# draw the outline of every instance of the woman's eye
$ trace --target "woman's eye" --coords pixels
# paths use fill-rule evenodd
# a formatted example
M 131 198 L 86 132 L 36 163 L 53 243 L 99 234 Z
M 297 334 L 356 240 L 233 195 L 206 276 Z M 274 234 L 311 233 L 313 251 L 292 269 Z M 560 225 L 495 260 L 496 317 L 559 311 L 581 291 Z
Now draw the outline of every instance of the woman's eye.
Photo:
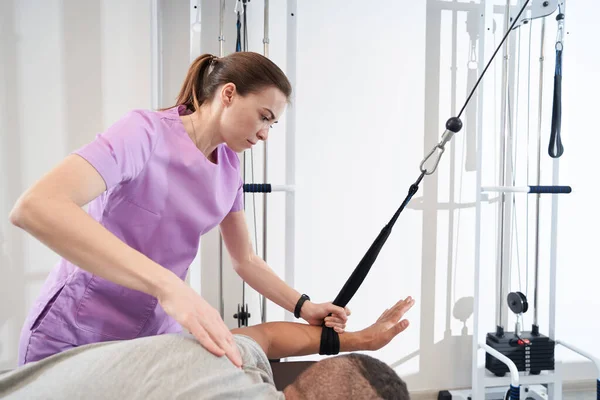
M 268 122 L 270 120 L 269 117 L 265 116 L 261 116 L 262 121 L 264 122 Z M 273 128 L 273 125 L 272 124 L 268 125 L 271 127 L 269 128 Z

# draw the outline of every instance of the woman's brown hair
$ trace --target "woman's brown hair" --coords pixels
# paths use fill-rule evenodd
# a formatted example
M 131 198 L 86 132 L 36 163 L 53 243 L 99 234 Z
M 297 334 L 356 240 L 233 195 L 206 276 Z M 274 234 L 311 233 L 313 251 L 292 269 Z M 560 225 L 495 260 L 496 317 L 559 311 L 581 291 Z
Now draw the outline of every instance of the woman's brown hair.
M 231 82 L 236 86 L 236 91 L 242 96 L 252 93 L 256 93 L 267 87 L 276 87 L 290 100 L 292 89 L 290 82 L 284 73 L 276 64 L 266 57 L 254 52 L 235 52 L 221 58 L 208 54 L 204 54 L 195 59 L 188 69 L 187 75 L 177 98 L 175 106 L 184 105 L 192 112 L 196 111 L 205 101 L 212 99 L 218 87 Z

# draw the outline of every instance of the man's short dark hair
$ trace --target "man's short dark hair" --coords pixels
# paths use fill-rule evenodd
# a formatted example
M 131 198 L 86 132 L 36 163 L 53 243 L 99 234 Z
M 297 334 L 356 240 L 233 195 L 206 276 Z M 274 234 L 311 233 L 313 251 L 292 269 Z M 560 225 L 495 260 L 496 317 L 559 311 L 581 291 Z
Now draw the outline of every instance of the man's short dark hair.
M 410 396 L 407 387 L 405 383 L 392 368 L 385 363 L 373 357 L 364 354 L 356 353 L 352 353 L 344 356 L 357 366 L 364 378 L 368 380 L 372 387 L 381 399 L 409 400 Z
M 410 398 L 406 385 L 394 370 L 385 363 L 370 356 L 357 353 L 350 353 L 321 360 L 305 370 L 286 389 L 289 398 L 308 400 L 345 400 L 351 398 L 393 400 L 409 400 Z

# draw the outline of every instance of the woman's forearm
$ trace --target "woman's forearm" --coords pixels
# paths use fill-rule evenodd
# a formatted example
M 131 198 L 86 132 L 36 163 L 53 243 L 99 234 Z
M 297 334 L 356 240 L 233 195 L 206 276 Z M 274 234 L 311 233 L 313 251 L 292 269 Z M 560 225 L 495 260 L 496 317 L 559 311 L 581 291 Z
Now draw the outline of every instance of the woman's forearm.
M 11 222 L 26 231 L 63 257 L 81 268 L 120 285 L 158 297 L 160 290 L 169 282 L 177 278 L 174 274 L 123 242 L 91 217 L 78 205 L 67 199 L 54 198 L 44 199 L 34 196 L 27 196 L 20 200 L 11 214 Z
M 273 271 L 260 257 L 253 255 L 247 262 L 239 265 L 236 269 L 236 271 L 240 277 L 254 289 L 272 301 L 288 311 L 293 312 L 297 302 L 301 295 L 300 293 L 292 288 L 273 272 Z

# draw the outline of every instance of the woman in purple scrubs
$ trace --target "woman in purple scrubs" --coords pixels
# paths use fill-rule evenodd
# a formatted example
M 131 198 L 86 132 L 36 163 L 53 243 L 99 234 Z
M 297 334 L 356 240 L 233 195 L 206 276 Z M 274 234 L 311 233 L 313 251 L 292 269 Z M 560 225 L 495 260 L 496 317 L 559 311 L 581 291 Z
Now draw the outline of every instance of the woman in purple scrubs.
M 91 142 L 67 157 L 21 196 L 10 215 L 12 223 L 28 232 L 60 255 L 61 259 L 50 273 L 23 326 L 19 349 L 19 365 L 38 360 L 74 347 L 101 341 L 122 340 L 188 330 L 214 355 L 226 356 L 239 367 L 242 361 L 230 332 L 217 311 L 184 282 L 189 266 L 197 254 L 200 237 L 218 225 L 238 275 L 265 297 L 312 324 L 324 323 L 340 332 L 344 331 L 349 311 L 329 303 L 314 304 L 282 281 L 252 249 L 243 209 L 243 185 L 237 153 L 249 149 L 259 141 L 267 139 L 270 127 L 283 113 L 291 94 L 291 85 L 282 71 L 270 60 L 256 53 L 239 52 L 220 58 L 204 54 L 192 62 L 174 107 L 157 111 L 131 110 Z M 87 204 L 89 208 L 87 213 L 81 208 Z

